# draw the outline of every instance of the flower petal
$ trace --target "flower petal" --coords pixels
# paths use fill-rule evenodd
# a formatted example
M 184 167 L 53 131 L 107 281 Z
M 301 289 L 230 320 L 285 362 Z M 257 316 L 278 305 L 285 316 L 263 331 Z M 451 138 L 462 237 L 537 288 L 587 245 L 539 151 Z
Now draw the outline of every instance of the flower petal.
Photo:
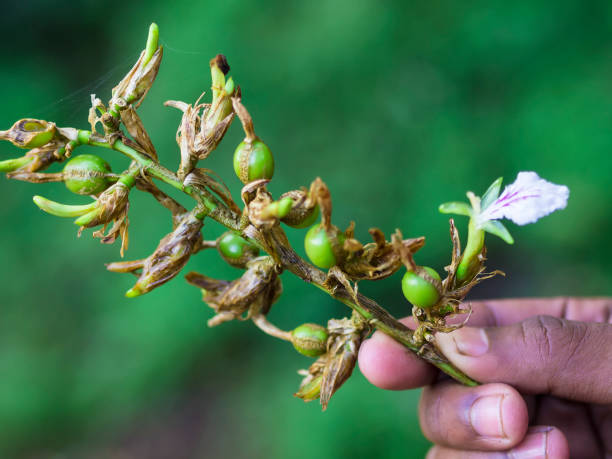
M 506 218 L 519 225 L 523 225 L 537 221 L 538 219 L 555 211 L 566 207 L 569 194 L 569 190 L 566 186 L 553 184 L 541 178 L 534 172 L 520 172 L 514 182 L 506 187 L 500 197 L 491 204 L 476 218 L 480 227 L 485 221 Z

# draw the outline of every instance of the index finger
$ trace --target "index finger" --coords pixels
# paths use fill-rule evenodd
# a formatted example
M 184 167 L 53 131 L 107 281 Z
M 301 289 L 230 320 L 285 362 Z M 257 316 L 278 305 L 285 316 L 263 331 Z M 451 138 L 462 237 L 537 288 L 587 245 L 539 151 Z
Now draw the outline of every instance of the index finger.
M 434 381 L 437 375 L 437 369 L 418 357 L 404 346 L 380 331 L 376 331 L 371 337 L 363 342 L 359 351 L 359 366 L 362 373 L 371 383 L 380 388 L 390 390 L 402 390 L 414 388 L 430 384 Z M 411 328 L 415 328 L 410 316 L 399 321 Z
M 467 326 L 504 326 L 520 322 L 534 316 L 545 315 L 574 321 L 612 323 L 612 298 L 599 297 L 593 298 L 553 297 L 555 298 L 530 298 L 489 300 L 470 302 L 473 311 Z
M 532 316 L 545 315 L 586 322 L 612 322 L 612 298 L 576 298 L 558 297 L 556 298 L 533 298 L 494 300 L 471 302 L 473 313 L 468 323 L 471 326 L 502 326 L 520 322 Z M 416 356 L 402 345 L 381 332 L 377 332 L 362 344 L 359 354 L 359 364 L 361 371 L 370 382 L 380 388 L 391 390 L 405 390 L 431 384 L 437 376 L 437 370 Z M 414 322 L 410 316 L 399 321 L 414 329 Z

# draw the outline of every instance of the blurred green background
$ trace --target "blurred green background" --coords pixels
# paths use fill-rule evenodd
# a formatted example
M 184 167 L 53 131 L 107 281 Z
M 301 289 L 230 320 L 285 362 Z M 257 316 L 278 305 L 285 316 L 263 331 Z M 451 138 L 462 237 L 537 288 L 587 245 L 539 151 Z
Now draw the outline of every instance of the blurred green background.
M 519 170 L 534 170 L 547 179 L 571 187 L 569 208 L 524 229 L 508 224 L 517 242 L 512 248 L 491 237 L 489 244 L 490 266 L 507 271 L 508 278 L 489 281 L 475 290 L 472 298 L 612 294 L 610 257 L 612 142 L 612 4 L 607 1 L 359 1 L 149 1 L 145 3 L 81 0 L 61 3 L 41 1 L 5 2 L 0 20 L 0 127 L 5 128 L 21 117 L 44 118 L 65 126 L 86 127 L 90 92 L 105 100 L 143 47 L 149 22 L 158 21 L 166 54 L 157 82 L 140 111 L 164 163 L 174 170 L 179 154 L 174 138 L 180 112 L 160 105 L 168 98 L 193 102 L 209 85 L 208 60 L 219 52 L 226 54 L 258 132 L 275 153 L 277 172 L 270 190 L 277 195 L 322 176 L 333 192 L 335 222 L 342 228 L 354 218 L 358 236 L 365 241 L 370 225 L 389 233 L 400 227 L 406 236 L 426 235 L 429 241 L 416 260 L 441 270 L 449 260 L 448 217 L 436 213 L 439 202 L 461 199 L 468 188 L 480 193 L 499 175 L 511 182 Z M 370 386 L 358 371 L 333 398 L 327 412 L 292 397 L 301 379 L 295 372 L 310 361 L 243 322 L 206 329 L 211 312 L 200 300 L 200 293 L 180 278 L 143 297 L 129 301 L 122 296 L 134 281 L 131 276 L 105 272 L 103 263 L 118 260 L 118 246 L 103 246 L 87 232 L 78 240 L 73 223 L 41 213 L 30 201 L 34 194 L 77 204 L 86 200 L 68 193 L 61 184 L 35 185 L 2 179 L 0 298 L 0 458 L 190 458 L 423 457 L 428 447 L 416 420 L 418 392 L 385 392 Z M 290 275 L 283 275 L 285 293 L 270 315 L 283 328 L 345 315 L 345 308 Z M 133 194 L 128 259 L 146 257 L 171 227 L 166 214 L 150 197 Z M 221 174 L 238 197 L 239 183 L 232 170 L 231 154 L 243 135 L 237 123 L 205 165 Z M 409 313 L 396 277 L 359 288 L 400 316 Z M 186 269 L 228 279 L 240 273 L 222 264 L 213 252 L 195 256 Z M 117 172 L 128 164 L 124 159 L 104 151 Z M 220 225 L 211 223 L 203 228 L 206 239 L 220 235 Z M 18 156 L 17 148 L 2 143 L 0 158 Z M 303 253 L 300 230 L 289 231 L 294 245 Z

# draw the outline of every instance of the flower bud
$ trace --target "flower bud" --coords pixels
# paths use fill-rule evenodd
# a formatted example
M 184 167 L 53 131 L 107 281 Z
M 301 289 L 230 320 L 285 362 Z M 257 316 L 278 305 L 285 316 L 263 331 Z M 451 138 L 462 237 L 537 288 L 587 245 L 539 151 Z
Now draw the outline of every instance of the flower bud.
M 259 255 L 259 249 L 254 245 L 234 232 L 229 231 L 226 232 L 217 239 L 217 249 L 222 258 L 229 264 L 238 268 L 246 268 L 246 264 L 255 258 Z
M 327 341 L 329 336 L 325 328 L 317 324 L 308 323 L 299 326 L 291 332 L 291 341 L 295 349 L 302 354 L 311 357 L 317 357 L 325 353 L 327 349 Z
M 142 101 L 153 84 L 159 70 L 163 53 L 163 48 L 158 45 L 158 29 L 157 25 L 153 23 L 150 27 L 146 48 L 142 52 L 138 60 L 134 66 L 123 79 L 112 91 L 112 95 L 115 102 L 111 104 L 111 110 L 117 110 L 117 105 L 122 105 L 115 100 L 123 98 L 124 101 L 137 107 Z
M 181 151 L 181 160 L 177 175 L 182 181 L 195 168 L 198 161 L 207 158 L 218 145 L 224 136 L 233 119 L 233 108 L 231 98 L 239 92 L 232 79 L 225 80 L 225 74 L 230 70 L 224 55 L 219 54 L 210 61 L 212 81 L 213 99 L 211 104 L 200 104 L 199 99 L 192 105 L 178 101 L 168 101 L 164 104 L 178 109 L 184 113 L 178 130 L 176 139 Z
M 227 117 L 233 113 L 233 110 L 231 98 L 236 90 L 235 83 L 231 77 L 226 80 L 226 76 L 230 69 L 229 65 L 224 55 L 219 54 L 210 61 L 212 84 L 213 99 L 211 105 L 203 116 L 203 124 L 202 131 L 212 133 L 214 126 L 220 123 Z
M 103 191 L 111 185 L 108 175 L 111 171 L 110 165 L 101 158 L 95 155 L 87 154 L 83 154 L 70 159 L 63 168 L 64 183 L 69 190 L 77 194 L 84 195 L 95 195 Z
M 82 216 L 96 209 L 97 205 L 95 201 L 86 205 L 66 205 L 52 201 L 40 196 L 34 196 L 33 199 L 34 203 L 42 210 L 50 214 L 55 216 L 73 218 Z
M 173 232 L 163 237 L 153 254 L 142 262 L 142 273 L 134 286 L 126 292 L 126 297 L 131 298 L 147 293 L 174 278 L 182 269 L 190 258 L 201 236 L 202 221 L 194 216 L 192 212 L 184 216 Z M 115 263 L 106 267 L 112 271 L 121 271 L 122 263 Z M 131 261 L 131 266 L 136 267 Z
M 296 190 L 290 191 L 281 195 L 281 200 L 285 198 L 292 198 L 293 204 L 291 208 L 285 216 L 281 218 L 281 221 L 289 226 L 296 228 L 304 228 L 312 226 L 315 222 L 319 214 L 319 207 L 316 202 L 316 201 L 309 199 L 309 193 L 305 190 Z
M 55 123 L 49 122 L 43 120 L 31 119 L 28 118 L 17 121 L 8 131 L 0 131 L 0 139 L 9 141 L 19 148 L 36 148 L 45 145 L 53 140 L 57 132 Z

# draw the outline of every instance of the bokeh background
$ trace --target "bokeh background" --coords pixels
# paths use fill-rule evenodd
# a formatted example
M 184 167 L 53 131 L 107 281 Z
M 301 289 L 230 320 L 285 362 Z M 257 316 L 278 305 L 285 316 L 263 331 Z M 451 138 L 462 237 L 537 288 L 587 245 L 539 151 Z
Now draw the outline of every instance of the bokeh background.
M 276 195 L 322 176 L 334 193 L 334 221 L 342 227 L 355 219 L 359 238 L 365 240 L 369 226 L 429 238 L 417 261 L 442 270 L 449 258 L 447 217 L 436 213 L 439 202 L 461 199 L 469 188 L 480 193 L 499 175 L 511 182 L 519 170 L 534 170 L 547 179 L 571 187 L 569 207 L 527 228 L 508 224 L 517 242 L 512 248 L 495 238 L 489 240 L 490 265 L 509 274 L 477 287 L 472 298 L 611 294 L 612 71 L 612 4 L 607 1 L 358 1 L 172 1 L 124 2 L 115 0 L 56 2 L 38 1 L 5 2 L 0 20 L 0 125 L 5 129 L 21 116 L 53 120 L 62 126 L 86 127 L 90 93 L 105 99 L 142 50 L 149 22 L 158 21 L 166 54 L 158 79 L 140 111 L 164 163 L 175 169 L 179 152 L 174 140 L 180 112 L 161 106 L 166 98 L 193 102 L 209 85 L 208 60 L 218 52 L 226 54 L 259 134 L 275 153 L 277 172 L 270 188 Z M 34 194 L 77 204 L 86 200 L 68 193 L 61 184 L 35 185 L 0 179 L 0 242 L 0 458 L 190 458 L 423 457 L 428 447 L 415 418 L 419 391 L 385 392 L 370 386 L 358 371 L 333 398 L 327 412 L 292 397 L 301 379 L 295 372 L 310 361 L 246 323 L 229 323 L 209 330 L 205 325 L 212 312 L 200 301 L 200 293 L 179 278 L 143 297 L 129 301 L 122 296 L 134 278 L 106 272 L 103 263 L 118 260 L 118 246 L 103 246 L 87 232 L 78 240 L 73 223 L 41 213 L 30 201 Z M 345 308 L 287 274 L 283 276 L 285 293 L 270 315 L 283 328 L 345 315 Z M 150 197 L 133 194 L 128 259 L 146 257 L 171 226 L 166 214 Z M 243 135 L 237 123 L 205 165 L 221 174 L 238 197 L 239 182 L 232 172 L 231 154 Z M 400 316 L 408 313 L 396 277 L 360 288 Z M 237 277 L 240 273 L 204 251 L 185 268 L 224 278 Z M 214 239 L 223 229 L 213 222 L 204 227 L 205 238 Z M 124 159 L 104 151 L 117 172 L 128 164 Z M 290 230 L 291 240 L 302 254 L 302 231 Z M 0 158 L 17 157 L 17 149 L 3 143 Z

